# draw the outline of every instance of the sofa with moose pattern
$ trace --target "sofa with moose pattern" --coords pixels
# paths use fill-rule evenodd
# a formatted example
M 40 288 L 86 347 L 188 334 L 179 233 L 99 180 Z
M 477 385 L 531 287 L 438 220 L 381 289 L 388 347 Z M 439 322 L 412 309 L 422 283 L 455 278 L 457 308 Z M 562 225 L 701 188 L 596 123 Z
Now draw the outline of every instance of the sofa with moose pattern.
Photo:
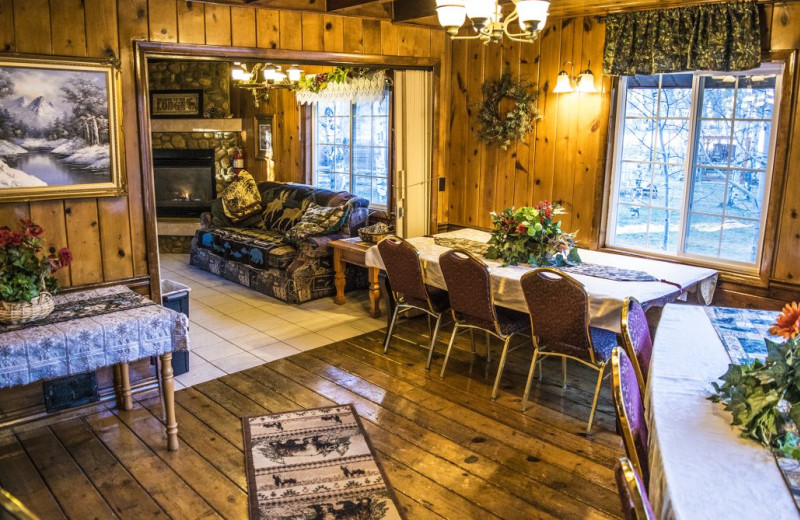
M 357 236 L 357 230 L 365 225 L 369 212 L 369 201 L 346 192 L 335 192 L 306 185 L 274 182 L 264 182 L 257 185 L 261 198 L 260 210 L 237 222 L 232 221 L 224 210 L 221 198 L 211 204 L 211 212 L 201 215 L 202 228 L 196 232 L 191 248 L 190 264 L 262 293 L 290 303 L 299 303 L 335 294 L 332 248 L 328 245 L 335 240 Z M 342 207 L 344 211 L 341 224 L 334 233 L 307 236 L 288 233 L 302 218 L 308 207 Z M 347 265 L 347 289 L 367 287 L 366 273 L 362 269 Z

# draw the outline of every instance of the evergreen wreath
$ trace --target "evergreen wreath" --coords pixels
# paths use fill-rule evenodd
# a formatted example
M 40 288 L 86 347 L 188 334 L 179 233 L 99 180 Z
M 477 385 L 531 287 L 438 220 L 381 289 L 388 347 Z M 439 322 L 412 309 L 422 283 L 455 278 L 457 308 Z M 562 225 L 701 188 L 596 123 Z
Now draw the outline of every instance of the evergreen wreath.
M 478 136 L 483 142 L 489 145 L 498 145 L 506 151 L 513 141 L 523 140 L 532 130 L 534 125 L 541 117 L 539 111 L 535 105 L 538 98 L 538 91 L 530 90 L 534 85 L 530 82 L 524 81 L 516 82 L 511 79 L 510 73 L 506 72 L 498 81 L 490 80 L 485 82 L 482 87 L 482 91 L 485 97 L 478 116 L 480 125 Z M 514 108 L 509 111 L 504 115 L 500 113 L 499 104 L 505 98 L 512 100 L 515 104 Z

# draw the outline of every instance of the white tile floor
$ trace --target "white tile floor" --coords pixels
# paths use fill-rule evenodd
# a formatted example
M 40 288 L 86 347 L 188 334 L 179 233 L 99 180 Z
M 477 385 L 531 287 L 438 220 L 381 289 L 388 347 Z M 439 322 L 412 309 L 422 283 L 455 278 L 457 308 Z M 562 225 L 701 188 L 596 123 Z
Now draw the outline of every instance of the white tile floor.
M 346 305 L 336 305 L 331 297 L 297 305 L 288 304 L 190 266 L 188 255 L 161 255 L 161 277 L 190 286 L 190 371 L 176 377 L 176 390 L 248 368 L 382 328 L 386 323 L 384 319 L 371 319 L 368 313 L 369 303 L 367 291 L 349 292 Z

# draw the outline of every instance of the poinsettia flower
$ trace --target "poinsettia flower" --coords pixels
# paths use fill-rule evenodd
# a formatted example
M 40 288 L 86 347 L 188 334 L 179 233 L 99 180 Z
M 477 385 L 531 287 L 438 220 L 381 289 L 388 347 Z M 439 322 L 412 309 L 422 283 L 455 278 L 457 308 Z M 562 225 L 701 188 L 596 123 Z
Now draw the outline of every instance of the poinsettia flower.
M 69 249 L 65 247 L 66 248 L 61 248 L 58 252 L 58 258 L 60 263 L 63 268 L 67 266 L 72 262 L 73 257 Z
M 800 304 L 795 303 L 787 303 L 773 325 L 769 330 L 770 334 L 788 339 L 793 339 L 800 334 Z

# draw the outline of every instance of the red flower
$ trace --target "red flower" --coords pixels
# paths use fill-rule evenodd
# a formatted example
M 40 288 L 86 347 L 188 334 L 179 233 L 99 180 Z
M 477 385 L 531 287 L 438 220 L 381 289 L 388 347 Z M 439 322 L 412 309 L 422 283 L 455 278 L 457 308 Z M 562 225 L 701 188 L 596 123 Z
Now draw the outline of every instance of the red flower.
M 61 267 L 69 266 L 73 258 L 72 254 L 68 248 L 61 248 L 58 252 L 58 257 Z
M 527 231 L 527 227 L 524 225 L 523 224 L 519 224 L 516 229 L 516 232 L 520 234 L 525 234 Z
M 12 234 L 8 227 L 3 226 L 5 227 L 0 228 L 0 247 L 4 247 L 5 246 L 10 242 L 11 234 Z
M 29 220 L 21 220 L 22 225 L 26 234 L 29 236 L 36 238 L 40 237 L 44 232 L 43 228 Z
M 8 239 L 8 243 L 14 246 L 18 246 L 21 245 L 24 239 L 24 235 L 20 232 L 10 232 Z

